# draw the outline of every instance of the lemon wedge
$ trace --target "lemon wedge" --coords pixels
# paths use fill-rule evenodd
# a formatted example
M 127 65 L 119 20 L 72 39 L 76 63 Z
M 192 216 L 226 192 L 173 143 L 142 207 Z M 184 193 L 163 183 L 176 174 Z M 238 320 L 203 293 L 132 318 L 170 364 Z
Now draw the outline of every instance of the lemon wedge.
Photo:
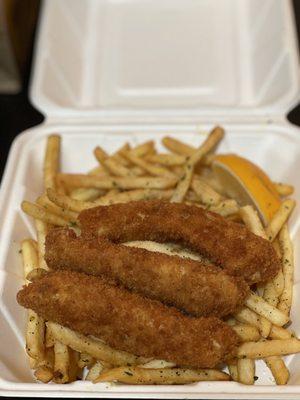
M 226 154 L 224 155 L 217 155 L 212 164 L 213 171 L 220 182 L 225 189 L 225 194 L 234 199 L 242 206 L 249 204 L 253 205 L 259 213 L 265 225 L 267 225 L 270 220 L 278 209 L 281 203 L 280 198 L 273 183 L 263 170 L 253 163 L 242 157 L 232 154 Z

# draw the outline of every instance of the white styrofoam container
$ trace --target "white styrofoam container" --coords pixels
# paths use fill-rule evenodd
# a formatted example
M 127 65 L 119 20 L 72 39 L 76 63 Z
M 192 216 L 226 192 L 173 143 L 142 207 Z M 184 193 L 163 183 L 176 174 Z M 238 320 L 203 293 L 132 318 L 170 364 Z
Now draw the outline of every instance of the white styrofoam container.
M 44 2 L 39 30 L 31 92 L 32 102 L 47 116 L 44 123 L 19 135 L 12 146 L 2 184 L 0 200 L 0 395 L 13 396 L 148 398 L 283 398 L 300 398 L 300 355 L 285 357 L 292 376 L 286 387 L 275 386 L 270 373 L 262 362 L 258 362 L 256 375 L 260 377 L 254 386 L 246 386 L 233 382 L 204 382 L 183 386 L 137 386 L 97 384 L 77 382 L 68 385 L 42 384 L 35 382 L 28 365 L 24 349 L 25 311 L 16 304 L 15 295 L 23 283 L 21 261 L 18 252 L 20 239 L 35 235 L 32 220 L 19 210 L 22 199 L 34 200 L 42 191 L 42 159 L 47 135 L 56 131 L 62 135 L 62 170 L 68 172 L 85 172 L 95 165 L 92 155 L 93 149 L 98 143 L 110 152 L 125 142 L 139 143 L 150 138 L 159 141 L 167 133 L 198 146 L 204 138 L 204 133 L 219 122 L 225 127 L 227 135 L 220 148 L 220 152 L 235 152 L 253 160 L 264 169 L 274 180 L 290 182 L 296 187 L 295 197 L 299 199 L 300 183 L 297 178 L 300 167 L 300 130 L 287 122 L 284 115 L 299 99 L 299 66 L 291 4 L 288 0 L 49 0 Z M 296 312 L 300 306 L 300 272 L 296 267 L 295 290 L 291 328 L 300 336 L 300 319 Z M 300 212 L 296 210 L 290 223 L 298 269 L 300 250 Z

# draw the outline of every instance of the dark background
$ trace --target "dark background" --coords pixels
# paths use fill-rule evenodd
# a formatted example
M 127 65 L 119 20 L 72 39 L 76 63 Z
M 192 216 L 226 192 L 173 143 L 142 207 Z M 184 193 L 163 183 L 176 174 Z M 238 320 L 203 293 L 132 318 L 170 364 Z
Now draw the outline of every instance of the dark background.
M 0 95 L 0 181 L 3 171 L 10 146 L 14 138 L 20 133 L 26 129 L 35 125 L 40 124 L 43 120 L 43 116 L 31 106 L 28 100 L 28 84 L 30 75 L 32 52 L 36 22 L 38 18 L 39 4 L 39 0 L 12 0 L 7 1 L 11 7 L 10 14 L 11 24 L 19 28 L 14 34 L 14 38 L 17 44 L 26 42 L 22 48 L 17 46 L 16 51 L 20 67 L 23 83 L 23 89 L 18 95 Z M 298 39 L 300 43 L 300 0 L 293 0 L 297 25 Z M 292 123 L 300 126 L 300 105 L 289 113 L 288 118 Z M 280 0 L 284 2 L 289 0 Z M 20 40 L 18 41 L 18 35 Z

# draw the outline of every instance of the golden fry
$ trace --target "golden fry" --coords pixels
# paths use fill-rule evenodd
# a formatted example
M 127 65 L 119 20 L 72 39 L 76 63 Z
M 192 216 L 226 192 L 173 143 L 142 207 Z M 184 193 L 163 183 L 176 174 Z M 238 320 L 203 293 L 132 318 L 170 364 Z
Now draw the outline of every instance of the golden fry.
M 100 375 L 93 383 L 102 382 L 120 382 L 130 384 L 142 384 L 146 385 L 153 384 L 183 384 L 201 381 L 209 381 L 215 380 L 226 381 L 230 379 L 229 375 L 220 371 L 211 369 L 201 370 L 193 370 L 176 368 L 168 369 L 148 369 L 136 367 L 120 367 L 108 371 Z
M 267 303 L 266 301 L 259 296 L 253 293 L 250 293 L 245 302 L 245 305 L 258 314 L 264 317 L 275 325 L 282 326 L 289 322 L 289 317 L 282 312 L 276 308 Z
M 255 376 L 255 361 L 251 359 L 243 358 L 244 359 L 239 359 L 237 365 L 238 381 L 241 383 L 248 385 L 253 385 L 255 380 L 254 378 Z
M 274 240 L 279 232 L 283 226 L 287 221 L 294 208 L 296 204 L 294 200 L 290 199 L 287 199 L 282 202 L 278 210 L 270 222 L 266 229 L 266 234 L 269 240 L 272 241 Z
M 56 176 L 58 172 L 59 168 L 60 146 L 60 135 L 50 135 L 47 140 L 47 142 L 44 163 L 44 188 L 56 188 Z
M 44 383 L 46 383 L 50 382 L 53 378 L 53 371 L 51 368 L 44 366 L 39 366 L 34 373 L 35 378 L 40 381 Z
M 292 195 L 294 192 L 294 187 L 291 185 L 286 184 L 282 183 L 278 183 L 274 182 L 273 183 L 278 194 L 283 197 Z
M 285 223 L 281 230 L 279 235 L 279 239 L 282 250 L 283 258 L 282 257 L 283 265 L 284 288 L 281 296 L 279 300 L 278 309 L 287 315 L 289 315 L 292 303 L 293 292 L 294 276 L 294 266 L 293 245 L 289 235 L 288 229 Z
M 110 189 L 119 189 L 123 190 L 128 189 L 167 189 L 175 186 L 177 182 L 177 178 L 169 177 L 154 177 L 150 176 L 140 177 L 99 177 L 80 174 L 60 174 L 61 179 L 69 186 L 80 187 L 90 187 L 109 190 Z
M 264 361 L 271 371 L 273 375 L 277 385 L 283 385 L 287 384 L 290 375 L 288 370 L 284 362 L 280 357 L 276 356 L 272 356 L 265 359 Z
M 81 353 L 85 353 L 89 354 L 94 358 L 98 360 L 107 362 L 115 366 L 118 366 L 130 364 L 142 364 L 149 361 L 143 357 L 139 357 L 126 352 L 113 349 L 101 341 L 80 334 L 58 324 L 49 321 L 46 328 L 50 330 L 52 336 L 58 341 Z
M 250 342 L 244 343 L 239 347 L 237 355 L 240 358 L 248 358 L 255 359 L 266 358 L 272 356 L 279 356 L 297 353 L 300 352 L 300 340 L 294 338 L 289 339 L 281 340 L 268 340 L 256 342 Z
M 201 146 L 197 150 L 197 151 L 190 156 L 188 160 L 184 166 L 184 171 L 182 176 L 176 188 L 172 197 L 171 201 L 176 202 L 182 202 L 190 186 L 194 170 L 195 167 L 200 160 L 208 153 L 213 150 L 223 137 L 224 135 L 224 130 L 219 127 L 215 127 L 212 131 Z
M 27 214 L 36 219 L 38 219 L 47 223 L 58 226 L 65 226 L 69 224 L 66 220 L 59 216 L 51 213 L 42 207 L 36 204 L 28 202 L 29 201 L 23 201 L 21 205 L 22 210 Z

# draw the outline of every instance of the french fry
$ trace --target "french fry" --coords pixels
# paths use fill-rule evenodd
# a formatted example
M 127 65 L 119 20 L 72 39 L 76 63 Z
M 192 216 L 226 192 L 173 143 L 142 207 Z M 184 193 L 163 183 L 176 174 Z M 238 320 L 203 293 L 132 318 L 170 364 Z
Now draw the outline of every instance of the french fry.
M 88 381 L 95 381 L 104 370 L 105 368 L 103 362 L 99 361 L 96 361 L 91 367 L 85 379 Z
M 187 160 L 187 157 L 177 154 L 151 154 L 146 157 L 147 161 L 152 163 L 159 164 L 169 167 L 172 166 L 180 166 L 184 164 Z
M 39 362 L 35 359 L 29 356 L 28 357 L 29 365 L 30 369 L 36 370 L 38 368 L 39 364 Z
M 81 353 L 85 353 L 89 354 L 94 358 L 101 361 L 104 361 L 115 366 L 141 364 L 146 363 L 148 360 L 142 357 L 139 357 L 126 352 L 113 349 L 109 346 L 99 340 L 82 335 L 58 324 L 49 321 L 46 328 L 50 330 L 52 336 L 58 341 Z
M 190 186 L 194 170 L 195 167 L 206 154 L 213 150 L 223 137 L 224 135 L 224 130 L 219 127 L 215 127 L 212 131 L 202 145 L 198 148 L 196 152 L 191 155 L 188 160 L 184 166 L 184 171 L 183 175 L 175 189 L 174 193 L 172 197 L 171 201 L 176 202 L 182 202 Z
M 171 137 L 164 137 L 162 140 L 162 144 L 169 150 L 174 153 L 185 156 L 190 156 L 195 153 L 196 149 L 196 148 Z
M 32 310 L 28 310 L 27 316 L 26 337 L 26 351 L 30 358 L 40 362 L 44 359 L 44 320 L 40 317 Z M 30 239 L 22 241 L 21 245 L 23 264 L 23 268 L 25 279 L 31 271 L 38 267 L 38 260 L 37 247 L 36 242 Z M 31 360 L 31 367 L 35 363 Z M 27 279 L 25 282 L 28 283 Z
M 78 188 L 71 191 L 70 196 L 72 199 L 82 201 L 92 201 L 102 196 L 106 193 L 106 190 L 101 189 L 89 188 Z M 58 193 L 61 194 L 63 193 Z
M 294 338 L 289 339 L 281 340 L 268 340 L 256 342 L 250 342 L 244 343 L 238 348 L 237 357 L 240 358 L 246 358 L 257 359 L 266 358 L 272 356 L 279 356 L 297 353 L 300 352 L 300 340 Z
M 282 202 L 278 210 L 273 217 L 266 229 L 266 234 L 269 240 L 272 241 L 274 240 L 279 232 L 283 226 L 287 221 L 295 206 L 295 201 L 291 199 L 287 199 Z
M 43 221 L 36 219 L 35 221 L 35 225 L 37 234 L 37 238 L 38 258 L 38 264 L 39 268 L 42 268 L 48 270 L 48 267 L 45 260 L 45 241 L 48 229 L 48 228 L 47 224 Z
M 192 188 L 200 199 L 201 202 L 206 205 L 216 205 L 220 203 L 222 199 L 221 195 L 217 193 L 214 189 L 209 186 L 205 181 L 198 177 L 194 177 L 192 180 L 191 185 Z
M 26 239 L 21 242 L 21 247 L 23 266 L 24 277 L 26 281 L 26 279 L 27 275 L 33 270 L 37 268 L 38 268 L 38 261 L 37 244 L 34 240 L 30 239 Z
M 279 259 L 283 258 L 282 257 L 282 255 L 279 242 L 278 237 L 272 242 L 273 248 L 274 248 Z
M 275 326 L 277 325 L 272 325 L 271 330 L 269 336 L 272 339 L 288 339 L 292 337 L 291 331 L 290 333 L 287 329 L 281 327 Z
M 155 149 L 154 141 L 150 140 L 139 145 L 130 150 L 131 154 L 137 157 L 143 157 L 150 154 L 153 154 Z M 122 155 L 122 150 L 121 153 Z
M 232 328 L 237 334 L 242 342 L 254 341 L 258 341 L 260 339 L 260 335 L 259 330 L 255 326 L 240 324 L 235 324 L 237 325 L 233 325 Z
M 50 328 L 49 330 L 46 324 L 45 342 L 45 344 L 46 348 L 50 348 L 54 346 L 56 340 L 55 339 Z
M 80 187 L 89 187 L 103 189 L 115 189 L 115 188 L 123 190 L 128 189 L 139 189 L 143 188 L 150 189 L 167 189 L 175 186 L 177 182 L 177 178 L 169 177 L 154 177 L 150 176 L 140 177 L 102 177 L 92 176 L 80 174 L 59 174 L 60 178 L 69 186 Z
M 273 183 L 278 194 L 283 197 L 291 195 L 294 193 L 294 187 L 291 185 L 286 184 L 282 183 L 278 183 L 274 182 Z
M 33 358 L 39 362 L 44 359 L 44 327 L 45 327 L 43 318 L 39 317 L 34 311 L 28 310 L 27 320 L 26 337 L 26 351 L 29 356 Z
M 209 210 L 218 214 L 224 217 L 237 213 L 239 210 L 239 208 L 236 201 L 232 199 L 227 199 L 229 200 L 224 200 L 220 202 L 220 203 L 216 205 L 210 206 Z
M 228 363 L 228 368 L 230 375 L 232 379 L 232 380 L 237 381 L 238 381 L 238 372 L 237 365 Z
M 230 379 L 229 375 L 220 371 L 211 369 L 201 370 L 194 370 L 174 368 L 170 369 L 148 369 L 136 367 L 122 367 L 118 368 L 112 369 L 102 374 L 94 381 L 94 383 L 101 382 L 120 382 L 130 384 L 141 384 L 145 385 L 154 384 L 183 384 L 201 381 L 210 381 L 215 380 L 226 381 Z
M 54 352 L 55 356 L 54 369 L 53 378 L 54 382 L 62 384 L 62 383 L 66 383 L 70 381 L 69 373 L 70 363 L 70 359 L 68 346 L 58 341 L 56 341 L 54 345 Z
M 84 202 L 77 200 L 72 199 L 67 196 L 61 195 L 51 189 L 47 190 L 47 194 L 52 201 L 59 206 L 66 209 L 75 211 L 79 213 L 83 210 L 94 207 L 102 205 L 108 205 L 118 203 L 125 203 L 131 201 L 143 200 L 156 199 L 166 199 L 170 198 L 172 194 L 172 190 L 162 190 L 140 189 L 128 191 L 123 192 L 114 194 L 109 194 L 93 202 Z
M 255 361 L 252 359 L 242 358 L 244 359 L 239 359 L 237 364 L 238 380 L 241 383 L 248 385 L 253 385 L 255 380 L 254 378 L 255 376 Z
M 156 176 L 174 177 L 174 175 L 171 171 L 164 167 L 160 166 L 154 165 L 137 156 L 133 155 L 131 151 L 127 151 L 129 152 L 122 152 L 123 156 L 133 164 L 143 169 L 143 170 L 151 175 Z
M 253 207 L 254 206 L 246 205 L 248 206 L 241 207 L 239 211 L 243 221 L 249 230 L 255 234 L 265 239 L 267 238 L 266 234 L 257 212 Z
M 263 297 L 267 303 L 268 303 L 274 307 L 277 307 L 278 301 L 278 295 L 273 282 L 272 280 L 265 285 L 263 296 Z
M 23 201 L 21 205 L 22 210 L 27 214 L 34 218 L 56 226 L 65 226 L 69 224 L 66 220 L 59 216 L 51 213 L 42 207 L 36 204 L 28 202 L 29 201 Z
M 163 360 L 152 360 L 144 364 L 140 365 L 140 368 L 160 369 L 168 368 L 172 368 L 176 366 L 176 364 L 174 363 Z
M 101 189 L 89 188 L 76 188 L 78 189 L 73 189 L 70 194 L 70 196 L 72 199 L 84 201 L 92 201 L 105 194 L 106 190 Z M 95 168 L 88 172 L 88 175 L 97 176 L 108 176 L 108 171 L 104 170 L 102 166 L 99 166 Z M 58 194 L 62 194 L 64 193 L 60 193 Z
M 273 282 L 272 280 L 275 289 L 277 293 L 278 298 L 279 297 L 281 296 L 284 289 L 284 276 L 282 270 L 279 270 L 277 274 L 273 280 Z
M 47 142 L 44 163 L 44 188 L 56 188 L 56 176 L 59 168 L 60 146 L 60 135 L 50 135 L 47 140 Z
M 258 315 L 258 314 L 246 307 L 245 307 L 236 312 L 234 316 L 237 320 L 245 324 L 248 324 L 253 326 L 259 329 L 260 332 L 263 337 L 267 337 L 273 329 L 273 333 L 274 332 L 280 329 L 285 330 L 282 328 L 278 327 L 274 325 L 271 325 L 271 331 L 268 325 L 263 322 L 264 318 Z
M 254 293 L 250 293 L 250 294 L 245 301 L 245 305 L 274 324 L 280 326 L 282 326 L 289 322 L 289 317 L 283 313 L 283 312 L 267 303 L 264 299 Z
M 52 369 L 46 366 L 39 366 L 34 373 L 35 378 L 40 381 L 44 383 L 46 383 L 50 382 L 53 378 L 54 374 Z
M 111 174 L 115 176 L 126 177 L 128 177 L 142 175 L 142 173 L 141 173 L 137 175 L 136 172 L 129 168 L 121 164 L 116 160 L 112 158 L 108 158 L 105 162 L 104 160 L 104 165 Z
M 265 359 L 264 361 L 271 371 L 273 375 L 277 385 L 283 385 L 287 384 L 290 375 L 288 370 L 284 362 L 280 357 L 276 356 L 272 356 Z
M 283 256 L 282 261 L 283 259 L 283 268 L 284 284 L 284 288 L 281 296 L 279 301 L 278 308 L 280 310 L 287 315 L 289 315 L 292 303 L 293 292 L 294 274 L 294 265 L 293 246 L 289 235 L 288 228 L 285 223 L 281 230 L 279 235 L 279 239 L 282 250 Z
M 77 213 L 65 208 L 58 206 L 51 201 L 50 201 L 48 197 L 44 194 L 37 199 L 37 204 L 41 206 L 46 210 L 61 217 L 70 223 L 74 223 L 77 219 L 78 215 Z M 54 189 L 49 189 L 52 190 Z
M 245 307 L 244 307 L 238 311 L 234 314 L 234 317 L 239 321 L 245 324 L 248 324 L 260 329 L 261 325 L 260 324 L 260 316 L 251 310 Z
M 79 368 L 90 367 L 95 363 L 95 359 L 89 354 L 85 353 L 80 353 L 78 363 Z

